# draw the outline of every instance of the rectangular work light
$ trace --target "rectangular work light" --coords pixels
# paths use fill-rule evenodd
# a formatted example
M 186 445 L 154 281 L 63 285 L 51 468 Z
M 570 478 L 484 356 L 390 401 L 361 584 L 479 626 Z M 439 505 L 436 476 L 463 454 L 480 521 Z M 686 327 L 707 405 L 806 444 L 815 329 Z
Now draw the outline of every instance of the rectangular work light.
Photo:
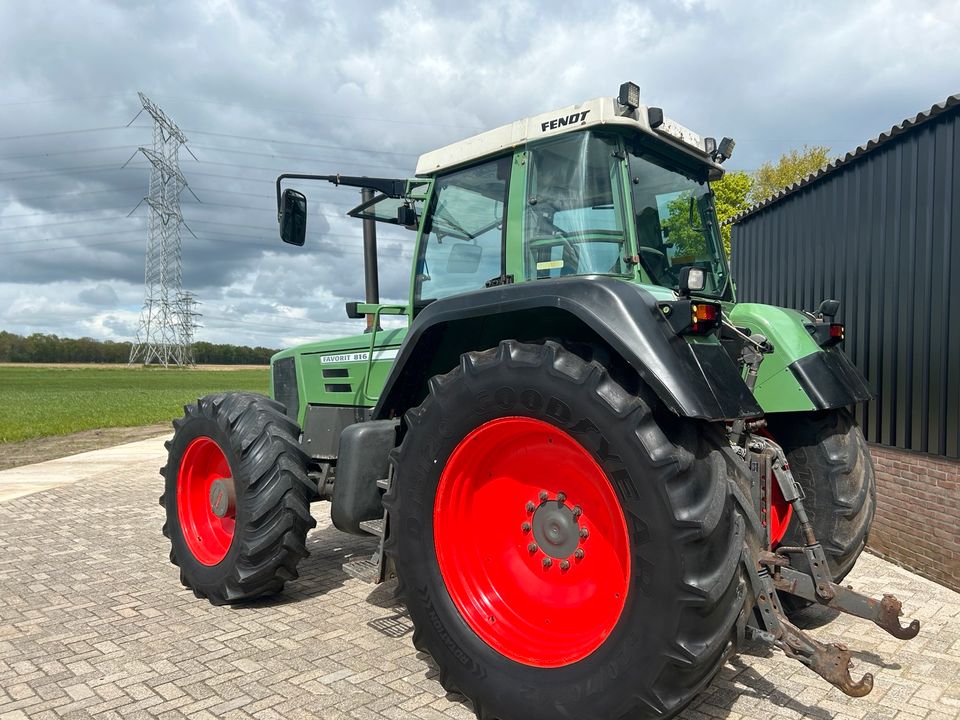
M 618 98 L 619 104 L 626 107 L 631 111 L 636 110 L 640 104 L 640 89 L 637 84 L 630 82 L 625 82 L 620 86 Z

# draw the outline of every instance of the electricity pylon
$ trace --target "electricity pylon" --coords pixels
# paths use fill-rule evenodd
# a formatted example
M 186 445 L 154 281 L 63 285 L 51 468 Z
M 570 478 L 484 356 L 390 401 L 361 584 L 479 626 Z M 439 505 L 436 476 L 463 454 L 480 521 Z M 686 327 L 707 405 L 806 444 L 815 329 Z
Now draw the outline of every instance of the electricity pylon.
M 155 362 L 164 365 L 193 365 L 192 342 L 196 319 L 193 296 L 182 290 L 181 227 L 184 223 L 180 210 L 180 195 L 188 185 L 179 168 L 179 151 L 188 139 L 168 115 L 141 92 L 139 96 L 143 109 L 154 119 L 153 148 L 140 147 L 138 151 L 146 157 L 152 165 L 148 195 L 144 199 L 149 209 L 145 272 L 145 297 L 135 341 L 131 349 L 129 365 L 139 361 L 145 365 Z

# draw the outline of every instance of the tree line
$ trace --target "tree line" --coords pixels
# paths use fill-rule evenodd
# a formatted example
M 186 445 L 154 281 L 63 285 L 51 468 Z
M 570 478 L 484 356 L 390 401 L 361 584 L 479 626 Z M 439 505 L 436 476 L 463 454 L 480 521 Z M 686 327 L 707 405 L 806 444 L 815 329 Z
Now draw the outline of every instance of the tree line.
M 33 334 L 26 336 L 0 331 L 0 362 L 73 363 L 126 363 L 130 357 L 131 343 L 87 338 L 62 338 L 52 334 Z M 202 342 L 194 342 L 193 347 L 194 360 L 199 364 L 250 365 L 268 365 L 270 357 L 278 350 L 262 347 L 252 347 Z
M 714 192 L 717 215 L 722 225 L 721 231 L 726 252 L 730 253 L 731 226 L 725 222 L 751 206 L 771 197 L 781 190 L 800 181 L 824 167 L 830 162 L 830 149 L 824 146 L 804 147 L 799 150 L 795 149 L 783 154 L 777 162 L 764 162 L 755 172 L 737 171 L 727 172 L 721 180 L 710 184 Z

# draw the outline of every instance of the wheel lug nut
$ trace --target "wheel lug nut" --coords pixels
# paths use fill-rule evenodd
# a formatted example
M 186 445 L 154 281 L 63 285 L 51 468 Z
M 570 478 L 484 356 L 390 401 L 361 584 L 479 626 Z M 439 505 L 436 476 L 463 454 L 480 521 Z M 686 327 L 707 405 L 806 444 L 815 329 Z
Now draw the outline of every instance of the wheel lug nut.
M 564 571 L 568 570 L 570 566 L 570 564 L 568 560 L 562 560 L 559 564 L 560 569 Z
M 531 553 L 535 553 L 538 549 L 538 545 L 535 543 L 530 543 L 527 547 L 528 551 Z
M 531 525 L 529 522 L 526 522 L 522 523 L 521 528 L 522 532 L 526 533 L 530 531 L 531 529 Z
M 547 557 L 544 557 L 542 561 L 542 565 L 546 570 L 546 568 L 550 568 L 552 566 L 552 562 L 551 558 Z
M 528 513 L 530 513 L 534 512 L 535 508 L 535 506 L 533 502 L 527 502 L 525 508 Z
M 584 556 L 584 552 L 583 549 L 579 548 L 574 552 L 574 557 L 578 560 L 582 560 Z
M 566 496 L 564 492 L 559 492 L 556 497 L 557 501 L 559 504 L 563 504 L 566 500 Z
M 547 501 L 548 497 L 548 493 L 545 491 L 540 491 L 539 496 L 540 501 L 543 502 Z
M 574 518 L 579 518 L 582 514 L 582 510 L 579 505 L 575 506 L 574 507 L 572 511 Z
M 579 533 L 580 537 L 584 539 L 588 538 L 589 536 L 589 532 L 587 528 L 585 527 L 581 527 Z

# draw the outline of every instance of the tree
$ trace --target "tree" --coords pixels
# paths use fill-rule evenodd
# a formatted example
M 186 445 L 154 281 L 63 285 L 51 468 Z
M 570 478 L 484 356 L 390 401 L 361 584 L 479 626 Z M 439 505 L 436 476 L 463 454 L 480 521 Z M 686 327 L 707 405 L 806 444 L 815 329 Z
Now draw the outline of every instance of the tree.
M 823 146 L 809 147 L 805 145 L 801 150 L 794 149 L 782 155 L 776 163 L 767 162 L 761 165 L 754 174 L 752 187 L 749 197 L 750 204 L 761 202 L 787 187 L 798 182 L 830 163 L 830 148 Z
M 706 245 L 703 229 L 700 225 L 699 211 L 695 209 L 693 195 L 689 192 L 683 192 L 666 204 L 667 215 L 661 222 L 663 231 L 667 241 L 672 244 L 674 256 L 693 257 L 702 257 L 706 252 Z
M 60 338 L 55 335 L 34 334 L 25 337 L 0 330 L 0 362 L 75 362 L 126 363 L 129 357 L 131 344 L 127 342 L 103 341 L 87 337 L 78 339 Z M 199 364 L 251 364 L 266 365 L 276 350 L 259 346 L 254 348 L 224 344 L 213 344 L 200 341 L 193 344 L 194 356 Z
M 715 204 L 718 219 L 721 225 L 721 233 L 725 252 L 729 257 L 731 246 L 731 226 L 725 223 L 748 207 L 748 201 L 754 182 L 752 176 L 744 171 L 732 171 L 725 174 L 722 179 L 710 184 L 715 195 Z

